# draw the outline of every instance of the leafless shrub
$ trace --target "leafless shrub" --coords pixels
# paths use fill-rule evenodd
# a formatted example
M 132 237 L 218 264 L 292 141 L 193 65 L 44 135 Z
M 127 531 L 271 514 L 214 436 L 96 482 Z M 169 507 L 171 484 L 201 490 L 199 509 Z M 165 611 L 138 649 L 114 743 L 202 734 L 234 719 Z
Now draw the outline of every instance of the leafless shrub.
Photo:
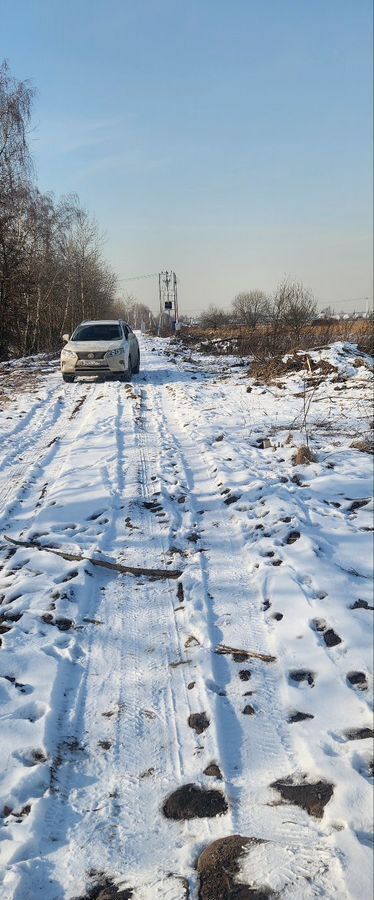
M 212 304 L 211 304 L 206 311 L 201 314 L 200 319 L 200 323 L 203 328 L 207 328 L 216 329 L 225 325 L 229 322 L 230 316 L 220 308 Z
M 311 322 L 316 313 L 317 305 L 311 291 L 305 289 L 302 283 L 285 278 L 279 284 L 274 294 L 271 312 L 271 329 L 269 335 L 273 352 L 284 352 L 292 345 L 299 345 L 301 333 L 307 324 Z
M 269 300 L 264 292 L 260 290 L 252 290 L 248 292 L 242 292 L 236 295 L 233 302 L 233 309 L 234 315 L 239 324 L 243 324 L 254 330 L 259 323 L 269 320 L 270 313 L 270 304 Z

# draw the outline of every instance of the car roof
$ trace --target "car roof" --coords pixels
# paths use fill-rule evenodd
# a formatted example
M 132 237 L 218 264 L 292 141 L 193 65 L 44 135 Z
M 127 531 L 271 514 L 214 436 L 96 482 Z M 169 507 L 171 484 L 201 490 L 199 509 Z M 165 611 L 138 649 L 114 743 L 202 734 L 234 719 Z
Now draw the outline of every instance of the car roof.
M 122 323 L 123 320 L 117 319 L 110 319 L 105 320 L 85 320 L 78 324 L 81 325 L 85 325 L 104 324 L 118 324 Z

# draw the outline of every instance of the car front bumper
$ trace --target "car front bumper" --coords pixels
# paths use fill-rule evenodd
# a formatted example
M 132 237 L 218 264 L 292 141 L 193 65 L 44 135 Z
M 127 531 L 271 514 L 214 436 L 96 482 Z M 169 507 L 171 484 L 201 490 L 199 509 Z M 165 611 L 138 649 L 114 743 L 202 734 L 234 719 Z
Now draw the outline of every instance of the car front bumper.
M 126 372 L 127 368 L 127 360 L 123 357 L 112 357 L 100 359 L 78 359 L 70 358 L 61 360 L 61 370 L 62 374 L 77 376 L 90 375 L 117 375 Z

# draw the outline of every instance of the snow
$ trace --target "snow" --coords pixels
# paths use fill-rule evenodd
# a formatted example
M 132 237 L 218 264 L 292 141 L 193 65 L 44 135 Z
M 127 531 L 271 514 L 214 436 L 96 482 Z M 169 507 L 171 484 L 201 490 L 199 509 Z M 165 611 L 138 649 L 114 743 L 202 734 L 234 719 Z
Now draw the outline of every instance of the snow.
M 0 885 L 3 900 L 71 900 L 82 895 L 104 875 L 132 891 L 134 900 L 183 900 L 187 878 L 191 900 L 197 899 L 196 858 L 216 838 L 236 833 L 264 839 L 244 853 L 238 878 L 253 886 L 268 886 L 285 898 L 320 897 L 366 900 L 371 896 L 371 740 L 346 736 L 353 729 L 372 728 L 372 611 L 361 604 L 372 606 L 372 458 L 350 445 L 368 433 L 372 373 L 355 346 L 338 344 L 308 353 L 314 363 L 325 360 L 336 368 L 326 375 L 291 372 L 269 384 L 257 383 L 239 359 L 190 353 L 167 341 L 141 336 L 142 370 L 131 385 L 87 379 L 64 386 L 55 361 L 43 356 L 0 365 L 0 556 L 0 679 L 2 764 L 0 778 Z M 171 822 L 162 815 L 162 803 L 173 790 L 188 782 L 224 792 L 229 812 L 217 817 Z M 329 781 L 335 789 L 321 820 L 282 800 L 272 782 L 290 777 L 298 782 Z M 100 557 L 132 565 L 183 570 L 180 583 L 108 573 L 88 561 Z M 82 556 L 83 561 L 67 561 L 49 550 L 13 546 L 4 535 Z M 217 653 L 219 646 L 275 657 L 273 663 L 253 656 L 239 664 L 231 653 Z M 296 449 L 307 441 L 316 457 L 310 465 L 293 465 Z M 206 712 L 210 726 L 200 735 L 187 725 L 190 713 Z M 348 673 L 364 673 L 368 689 L 349 683 Z M 203 774 L 210 762 L 219 764 L 222 781 Z M 305 422 L 305 391 L 311 391 L 312 402 Z M 300 681 L 289 674 L 302 669 L 311 677 Z M 325 639 L 331 629 L 340 641 L 328 646 Z M 296 711 L 314 717 L 290 723 Z M 238 676 L 241 670 L 251 671 L 246 682 Z M 249 702 L 255 715 L 242 715 Z

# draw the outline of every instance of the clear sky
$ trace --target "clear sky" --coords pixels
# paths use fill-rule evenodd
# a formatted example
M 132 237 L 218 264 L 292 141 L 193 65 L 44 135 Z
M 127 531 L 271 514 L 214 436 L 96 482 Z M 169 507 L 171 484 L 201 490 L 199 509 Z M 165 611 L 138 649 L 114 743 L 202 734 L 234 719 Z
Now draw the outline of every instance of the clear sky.
M 105 254 L 121 277 L 173 268 L 180 279 L 181 312 L 195 312 L 212 302 L 227 308 L 236 292 L 256 287 L 271 291 L 284 273 L 301 280 L 312 289 L 322 306 L 331 303 L 338 309 L 366 306 L 362 298 L 372 296 L 371 249 L 371 0 L 10 0 L 0 0 L 0 57 L 6 57 L 15 76 L 30 79 L 37 89 L 32 144 L 40 187 L 57 195 L 77 191 L 83 204 L 94 213 L 106 237 Z M 122 282 L 122 286 L 156 309 L 156 280 Z

